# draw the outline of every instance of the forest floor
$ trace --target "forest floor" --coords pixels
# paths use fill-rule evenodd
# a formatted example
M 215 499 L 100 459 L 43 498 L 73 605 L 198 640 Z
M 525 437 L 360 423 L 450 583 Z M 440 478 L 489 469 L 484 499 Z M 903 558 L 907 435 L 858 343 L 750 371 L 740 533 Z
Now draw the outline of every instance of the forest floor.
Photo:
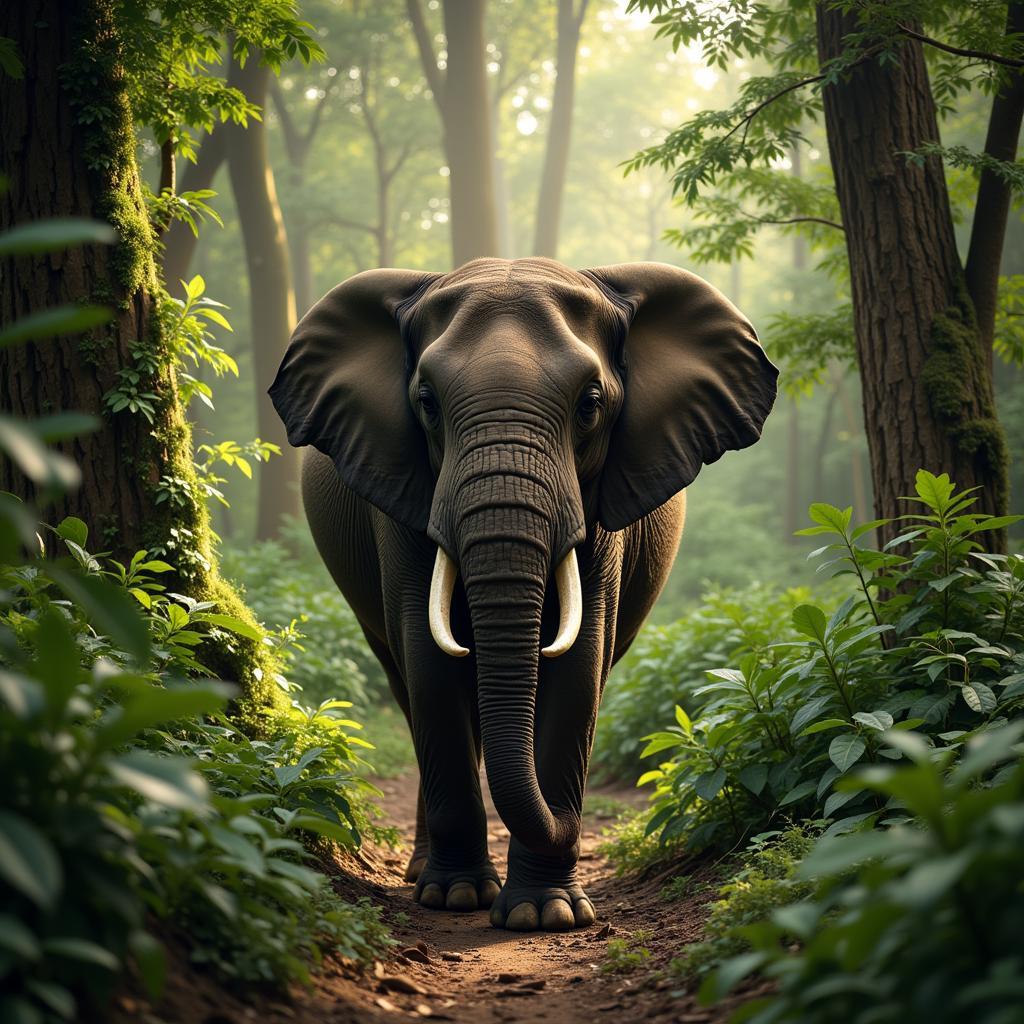
M 578 1024 L 631 1019 L 662 1024 L 721 1024 L 736 1003 L 726 1003 L 709 1011 L 663 972 L 684 945 L 699 939 L 715 888 L 713 867 L 686 867 L 691 882 L 682 898 L 668 902 L 660 895 L 672 868 L 621 878 L 598 849 L 602 831 L 617 810 L 643 801 L 635 789 L 599 788 L 589 793 L 582 837 L 581 876 L 597 912 L 597 923 L 589 929 L 566 933 L 519 933 L 491 928 L 486 912 L 462 914 L 424 910 L 411 900 L 412 887 L 401 880 L 406 856 L 390 849 L 368 846 L 337 871 L 336 888 L 348 899 L 367 896 L 380 905 L 397 943 L 388 958 L 363 971 L 328 959 L 314 976 L 311 988 L 296 988 L 287 999 L 228 990 L 188 963 L 187 949 L 172 941 L 172 960 L 165 997 L 155 1010 L 135 997 L 121 997 L 115 1020 L 148 1024 L 349 1024 L 416 1018 L 453 1021 L 463 1024 Z M 414 828 L 417 776 L 413 768 L 382 782 L 384 823 L 395 825 L 410 849 Z M 625 972 L 609 971 L 608 941 L 615 938 L 630 940 L 650 953 L 641 965 Z M 508 834 L 488 799 L 490 851 L 502 876 Z

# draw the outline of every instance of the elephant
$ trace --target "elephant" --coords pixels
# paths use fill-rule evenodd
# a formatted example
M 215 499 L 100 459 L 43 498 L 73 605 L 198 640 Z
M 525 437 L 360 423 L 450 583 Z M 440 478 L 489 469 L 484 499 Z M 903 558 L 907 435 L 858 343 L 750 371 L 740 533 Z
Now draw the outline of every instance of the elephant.
M 747 319 L 711 284 L 677 267 L 645 261 L 576 271 L 552 260 L 481 258 L 445 274 L 388 268 L 365 271 L 337 285 L 296 326 L 270 394 L 292 446 L 309 446 L 300 478 L 304 510 L 321 557 L 352 608 L 410 726 L 420 774 L 416 838 L 406 875 L 422 907 L 466 911 L 489 908 L 492 925 L 519 931 L 580 929 L 595 922 L 595 909 L 576 877 L 583 797 L 599 702 L 609 671 L 634 640 L 670 572 L 683 529 L 686 487 L 704 465 L 755 442 L 775 400 L 777 373 Z M 490 860 L 480 778 L 482 754 L 493 803 L 511 835 L 504 883 Z

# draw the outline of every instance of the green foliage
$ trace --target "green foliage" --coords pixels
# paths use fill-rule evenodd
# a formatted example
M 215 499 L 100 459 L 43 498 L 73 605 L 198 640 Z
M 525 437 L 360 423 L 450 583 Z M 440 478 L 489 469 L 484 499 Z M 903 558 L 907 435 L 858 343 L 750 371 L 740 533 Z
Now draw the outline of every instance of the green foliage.
M 652 936 L 649 931 L 641 929 L 624 938 L 612 938 L 608 940 L 605 958 L 601 966 L 602 972 L 610 974 L 621 974 L 631 972 L 645 965 L 650 958 L 651 953 L 644 943 L 650 942 Z
M 762 831 L 784 815 L 833 819 L 830 835 L 878 819 L 883 808 L 869 787 L 836 786 L 857 763 L 900 756 L 882 737 L 891 730 L 910 730 L 926 724 L 947 744 L 1018 707 L 1024 690 L 1024 557 L 986 554 L 979 543 L 985 532 L 1004 528 L 1020 517 L 991 517 L 970 510 L 975 501 L 969 492 L 957 493 L 948 477 L 920 472 L 913 504 L 919 509 L 903 518 L 908 529 L 880 552 L 860 545 L 880 522 L 851 527 L 851 510 L 818 503 L 809 510 L 815 524 L 801 533 L 837 538 L 812 554 L 828 557 L 821 567 L 855 581 L 855 591 L 830 615 L 813 604 L 800 604 L 792 610 L 792 626 L 800 636 L 738 650 L 733 666 L 709 670 L 710 683 L 693 691 L 705 701 L 693 718 L 677 706 L 675 726 L 648 736 L 642 757 L 671 751 L 669 758 L 642 776 L 640 782 L 656 784 L 647 830 L 668 841 L 684 837 L 688 848 L 728 847 L 752 831 Z
M 799 587 L 779 594 L 763 584 L 753 584 L 745 588 L 706 591 L 696 609 L 669 625 L 646 627 L 612 675 L 604 695 L 592 759 L 595 769 L 620 778 L 634 773 L 641 744 L 640 737 L 650 723 L 666 719 L 678 704 L 691 716 L 697 715 L 709 699 L 706 672 L 726 666 L 747 652 L 766 652 L 773 642 L 795 635 L 795 631 L 778 635 L 779 623 L 787 621 L 793 609 L 811 598 L 808 590 Z
M 799 1021 L 803 1024 L 847 1020 L 857 1024 L 925 1019 L 939 1024 L 967 1019 L 985 1024 L 1011 1024 L 1018 1019 L 1024 995 L 1024 964 L 1017 937 L 1024 906 L 1019 870 L 1024 831 L 1024 722 L 979 731 L 960 749 L 938 747 L 920 734 L 889 732 L 883 738 L 902 763 L 867 767 L 845 785 L 867 788 L 888 806 L 888 828 L 821 839 L 794 875 L 809 894 L 738 930 L 752 950 L 724 962 L 701 988 L 706 1001 L 719 996 L 755 969 L 778 984 L 775 994 L 749 1003 L 734 1019 L 754 1022 Z
M 240 585 L 259 619 L 278 636 L 289 680 L 312 702 L 340 696 L 353 701 L 361 709 L 388 696 L 387 682 L 379 663 L 369 649 L 355 615 L 311 549 L 302 559 L 295 557 L 281 541 L 266 541 L 251 545 L 243 552 L 227 548 L 223 558 L 224 571 Z
M 811 895 L 812 884 L 794 877 L 803 859 L 813 847 L 812 829 L 791 827 L 781 832 L 770 832 L 754 838 L 744 855 L 744 866 L 718 890 L 718 899 L 712 904 L 702 940 L 687 946 L 671 964 L 671 972 L 689 981 L 703 976 L 726 958 L 747 951 L 750 947 L 742 929 L 763 919 L 776 909 Z

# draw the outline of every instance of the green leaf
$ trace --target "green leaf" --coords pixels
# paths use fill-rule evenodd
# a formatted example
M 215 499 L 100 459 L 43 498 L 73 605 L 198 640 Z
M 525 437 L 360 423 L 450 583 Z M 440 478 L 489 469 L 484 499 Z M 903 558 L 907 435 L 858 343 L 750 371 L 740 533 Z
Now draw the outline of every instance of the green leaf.
M 91 624 L 98 632 L 109 637 L 140 664 L 148 662 L 151 647 L 150 634 L 147 624 L 139 613 L 137 603 L 126 591 L 94 576 L 88 576 L 53 567 L 49 572 L 54 580 L 67 596 L 83 608 Z
M 76 1003 L 73 996 L 64 986 L 54 983 L 31 978 L 26 981 L 26 987 L 36 998 L 64 1020 L 74 1020 L 76 1013 Z
M 80 218 L 49 218 L 42 221 L 18 226 L 0 235 L 0 255 L 12 255 L 35 254 L 59 251 L 70 247 L 88 244 L 114 244 L 118 238 L 110 225 L 97 221 Z
M 111 951 L 96 943 L 76 937 L 57 937 L 44 940 L 43 945 L 44 951 L 50 954 L 76 960 L 85 963 L 100 967 L 110 971 L 117 971 L 120 966 L 120 961 Z
M 59 453 L 47 449 L 36 432 L 31 422 L 0 415 L 0 452 L 6 453 L 18 467 L 32 482 L 41 487 L 63 491 L 75 489 L 80 481 L 81 475 L 79 468 L 73 460 Z
M 995 694 L 987 685 L 980 683 L 961 686 L 961 692 L 966 703 L 972 710 L 978 713 L 988 713 L 996 709 L 997 702 Z
M 835 718 L 829 718 L 812 724 L 803 730 L 799 735 L 806 736 L 836 728 L 849 728 L 849 722 L 843 719 Z
M 884 732 L 893 727 L 893 716 L 885 711 L 880 710 L 873 712 L 858 712 L 853 715 L 854 720 L 871 729 L 881 732 Z
M 160 756 L 137 750 L 111 760 L 108 771 L 120 783 L 134 790 L 145 798 L 166 806 L 202 814 L 208 810 L 208 787 L 203 777 L 193 770 L 188 761 L 181 758 Z
M 685 711 L 680 705 L 675 705 L 675 718 L 680 727 L 688 735 L 692 734 L 692 723 L 689 717 Z
M 725 768 L 718 768 L 711 771 L 702 773 L 693 784 L 694 790 L 700 798 L 706 801 L 712 800 L 723 789 L 727 776 Z
M 88 525 L 82 520 L 73 516 L 68 516 L 57 526 L 56 531 L 63 539 L 70 540 L 84 549 L 88 538 Z
M 805 780 L 794 787 L 779 800 L 779 806 L 785 806 L 805 798 L 815 793 L 817 786 L 815 780 Z
M 815 522 L 826 527 L 840 536 L 845 536 L 852 517 L 852 506 L 842 510 L 826 503 L 813 503 L 808 510 L 809 517 Z
M 769 769 L 767 764 L 748 764 L 738 774 L 738 778 L 741 784 L 757 796 L 762 792 L 767 782 Z
M 21 920 L 9 914 L 0 914 L 0 948 L 23 960 L 38 960 L 41 951 L 35 935 Z
M 172 688 L 162 688 L 143 681 L 143 688 L 133 692 L 130 697 L 102 718 L 96 732 L 97 749 L 110 749 L 118 747 L 133 739 L 144 729 L 206 714 L 222 709 L 236 688 L 226 684 L 188 684 Z
M 206 622 L 258 642 L 262 641 L 264 634 L 262 630 L 247 623 L 236 617 L 224 614 L 203 612 L 193 616 L 193 621 Z
M 794 609 L 791 618 L 794 626 L 799 633 L 823 644 L 827 625 L 827 619 L 825 613 L 818 607 L 808 604 L 801 604 Z
M 849 835 L 822 837 L 797 869 L 795 876 L 800 879 L 808 879 L 841 873 L 862 862 L 879 857 L 890 849 L 891 844 L 887 832 L 866 832 Z
M 947 509 L 954 487 L 947 472 L 936 476 L 925 470 L 919 470 L 916 476 L 915 489 L 919 498 L 936 514 L 941 514 Z
M 0 810 L 0 878 L 46 911 L 55 907 L 63 888 L 63 873 L 60 860 L 50 841 L 35 825 L 12 813 Z
M 0 668 L 0 700 L 15 717 L 23 720 L 30 718 L 42 710 L 46 703 L 43 689 L 37 680 L 20 674 L 8 672 Z
M 31 340 L 53 338 L 78 334 L 107 322 L 112 318 L 113 312 L 110 308 L 101 306 L 73 305 L 63 305 L 24 316 L 18 319 L 10 326 L 0 332 L 0 349 Z
M 863 739 L 855 734 L 850 733 L 841 735 L 834 738 L 829 745 L 829 757 L 840 771 L 844 773 L 863 756 L 866 750 L 866 745 Z

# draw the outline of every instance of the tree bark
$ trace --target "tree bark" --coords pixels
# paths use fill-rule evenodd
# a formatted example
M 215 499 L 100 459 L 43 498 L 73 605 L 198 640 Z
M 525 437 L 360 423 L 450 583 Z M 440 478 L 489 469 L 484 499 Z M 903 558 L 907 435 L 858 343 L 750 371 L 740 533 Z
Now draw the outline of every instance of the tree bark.
M 896 62 L 865 61 L 823 92 L 826 129 L 849 255 L 855 331 L 876 516 L 891 519 L 907 511 L 901 497 L 912 493 L 917 469 L 948 473 L 960 488 L 979 487 L 979 509 L 1000 515 L 1007 507 L 1007 456 L 1005 439 L 996 415 L 990 366 L 979 345 L 978 327 L 957 252 L 950 206 L 941 161 L 931 157 L 921 166 L 910 165 L 899 154 L 939 140 L 936 113 L 920 43 L 908 38 Z M 856 19 L 820 2 L 817 9 L 818 51 L 822 64 L 841 54 L 845 35 L 858 30 Z M 891 524 L 881 530 L 883 542 L 896 535 L 899 525 Z
M 556 74 L 551 116 L 537 206 L 534 246 L 534 254 L 555 259 L 557 254 L 562 202 L 569 157 L 574 106 L 576 61 L 582 23 L 586 13 L 588 0 L 578 0 L 579 10 L 575 10 L 577 0 L 558 0 L 557 15 Z
M 497 255 L 499 251 L 498 227 L 494 183 L 494 136 L 488 92 L 484 25 L 486 0 L 443 0 L 444 27 L 447 40 L 447 69 L 442 76 L 418 0 L 407 0 L 407 7 L 425 76 L 433 94 L 441 117 L 444 149 L 449 169 L 450 215 L 453 267 L 477 258 Z
M 23 81 L 6 80 L 0 90 L 0 166 L 11 175 L 10 188 L 0 196 L 0 228 L 60 216 L 92 218 L 111 222 L 118 239 L 114 247 L 90 246 L 42 256 L 7 257 L 0 265 L 0 323 L 9 324 L 24 316 L 63 303 L 101 302 L 114 309 L 113 321 L 90 332 L 0 348 L 0 410 L 23 419 L 59 412 L 86 412 L 98 418 L 100 428 L 59 446 L 80 467 L 81 487 L 48 502 L 44 514 L 51 523 L 73 514 L 87 523 L 91 548 L 108 550 L 125 563 L 140 548 L 162 556 L 177 569 L 161 582 L 198 599 L 216 602 L 217 610 L 254 622 L 235 592 L 217 574 L 207 511 L 196 481 L 191 431 L 178 396 L 173 342 L 156 310 L 160 301 L 153 232 L 147 216 L 135 155 L 135 135 L 114 0 L 84 0 L 72 15 L 63 0 L 34 0 L 28 3 L 0 5 L 0 35 L 14 40 L 25 67 Z M 260 643 L 237 637 L 227 646 L 214 640 L 203 647 L 203 661 L 220 675 L 239 682 L 248 701 L 274 703 L 273 664 Z M 109 411 L 105 396 L 123 383 L 120 373 L 128 368 L 141 373 L 140 389 L 153 394 L 151 420 L 141 413 Z M 42 498 L 12 464 L 0 457 L 0 488 L 33 503 Z M 177 497 L 168 498 L 165 481 L 175 480 Z
M 228 167 L 242 230 L 249 281 L 252 349 L 256 392 L 257 423 L 260 439 L 280 445 L 282 453 L 259 465 L 258 539 L 276 537 L 283 515 L 299 513 L 297 452 L 288 445 L 284 428 L 267 395 L 296 320 L 287 241 L 267 151 L 265 123 L 253 120 L 245 128 L 231 123 L 220 128 L 226 138 Z M 269 70 L 253 54 L 243 68 L 233 63 L 227 79 L 252 102 L 266 108 Z
M 179 282 L 187 278 L 198 239 L 189 226 L 175 219 L 170 225 L 162 238 L 163 244 L 162 266 L 164 282 L 172 294 L 179 295 Z M 211 188 L 216 175 L 223 164 L 226 155 L 224 131 L 212 133 L 206 136 L 200 147 L 195 164 L 189 163 L 180 177 L 181 191 L 197 191 Z
M 1000 267 L 1012 193 L 1010 185 L 987 168 L 981 171 L 965 269 L 966 282 L 977 315 L 979 340 L 991 369 Z M 1003 88 L 993 97 L 984 152 L 1000 161 L 1015 161 L 1024 109 L 1024 74 L 1012 70 Z M 1024 33 L 1024 1 L 1008 3 L 1006 35 Z

